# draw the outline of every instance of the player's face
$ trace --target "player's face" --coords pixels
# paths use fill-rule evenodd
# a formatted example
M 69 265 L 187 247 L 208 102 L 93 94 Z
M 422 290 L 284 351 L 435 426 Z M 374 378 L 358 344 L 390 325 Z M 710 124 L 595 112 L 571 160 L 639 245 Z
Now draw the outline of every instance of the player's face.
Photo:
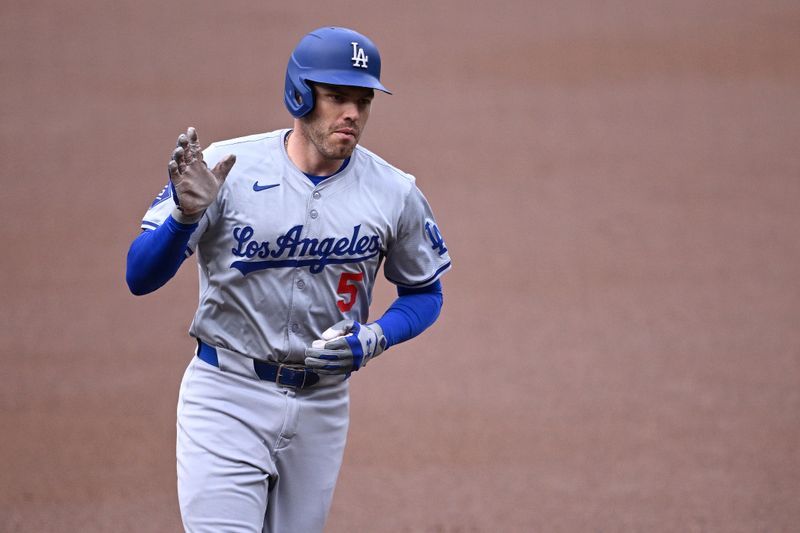
M 301 119 L 303 135 L 311 142 L 322 157 L 329 160 L 343 160 L 351 155 L 363 132 L 368 118 L 374 93 L 372 89 L 367 88 L 314 84 L 315 106 L 311 113 Z

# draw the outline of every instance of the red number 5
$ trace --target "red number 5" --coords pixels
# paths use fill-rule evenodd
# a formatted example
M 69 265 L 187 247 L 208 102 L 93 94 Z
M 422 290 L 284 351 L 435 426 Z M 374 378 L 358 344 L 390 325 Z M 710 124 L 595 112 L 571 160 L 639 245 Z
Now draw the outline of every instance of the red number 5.
M 358 294 L 356 285 L 349 283 L 355 281 L 359 282 L 363 280 L 363 272 L 355 273 L 346 273 L 348 272 L 342 274 L 337 289 L 337 293 L 341 295 L 349 295 L 348 301 L 338 300 L 337 303 L 338 308 L 343 312 L 349 311 L 354 305 Z

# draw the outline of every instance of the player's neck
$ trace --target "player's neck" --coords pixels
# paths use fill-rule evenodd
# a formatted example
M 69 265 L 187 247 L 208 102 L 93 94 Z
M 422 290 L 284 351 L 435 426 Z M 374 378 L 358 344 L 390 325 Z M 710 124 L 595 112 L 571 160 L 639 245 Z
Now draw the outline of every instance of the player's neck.
M 294 130 L 289 133 L 285 141 L 287 153 L 292 163 L 306 175 L 323 176 L 329 176 L 337 172 L 342 166 L 344 159 L 332 159 L 326 158 L 320 154 L 316 147 L 301 134 Z

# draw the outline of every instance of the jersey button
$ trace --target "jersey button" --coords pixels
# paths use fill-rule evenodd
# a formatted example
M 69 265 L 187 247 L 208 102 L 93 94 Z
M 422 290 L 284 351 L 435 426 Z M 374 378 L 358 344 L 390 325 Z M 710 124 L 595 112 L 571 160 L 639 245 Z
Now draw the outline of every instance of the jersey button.
M 321 197 L 321 193 L 319 191 L 315 191 L 312 196 L 313 196 L 314 199 L 319 199 Z
M 311 210 L 309 214 L 312 219 L 316 219 L 318 216 L 318 212 L 315 210 Z
M 302 280 L 298 280 L 296 284 L 297 288 L 301 290 L 304 289 L 305 285 L 305 282 Z
M 295 323 L 291 325 L 291 331 L 295 333 L 297 333 L 298 332 L 300 328 L 298 324 L 296 323 Z

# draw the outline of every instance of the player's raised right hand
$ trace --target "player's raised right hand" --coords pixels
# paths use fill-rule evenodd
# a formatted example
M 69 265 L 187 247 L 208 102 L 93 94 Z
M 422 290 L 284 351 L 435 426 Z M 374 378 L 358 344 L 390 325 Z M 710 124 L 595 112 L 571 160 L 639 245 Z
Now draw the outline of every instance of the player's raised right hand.
M 222 159 L 213 169 L 209 169 L 207 165 L 203 160 L 202 148 L 199 142 L 197 132 L 194 127 L 189 127 L 186 132 L 180 135 L 168 166 L 169 177 L 176 194 L 177 212 L 178 221 L 184 223 L 193 223 L 200 219 L 205 210 L 215 199 L 223 183 L 234 164 L 236 159 L 235 155 L 229 155 Z

